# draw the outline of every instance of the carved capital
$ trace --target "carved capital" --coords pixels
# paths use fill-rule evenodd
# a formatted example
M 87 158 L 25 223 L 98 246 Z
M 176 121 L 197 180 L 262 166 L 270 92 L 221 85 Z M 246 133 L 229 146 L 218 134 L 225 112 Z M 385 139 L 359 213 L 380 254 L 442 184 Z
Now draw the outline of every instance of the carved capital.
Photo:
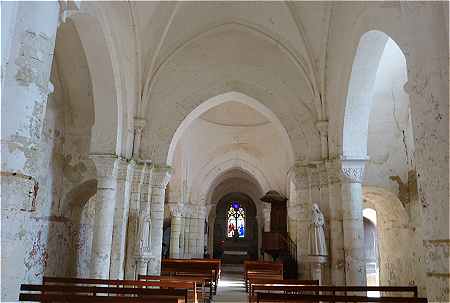
M 327 120 L 321 120 L 316 122 L 316 128 L 318 129 L 320 136 L 324 137 L 328 136 L 328 126 L 329 124 Z
M 163 166 L 154 165 L 152 169 L 151 170 L 151 186 L 154 187 L 161 188 L 165 189 L 170 179 L 172 171 L 171 167 L 163 165 Z
M 292 180 L 295 185 L 297 190 L 302 189 L 308 189 L 310 185 L 310 174 L 309 170 L 310 168 L 309 166 L 302 163 L 297 163 L 291 168 Z
M 169 209 L 172 217 L 182 217 L 183 213 L 183 206 L 179 204 L 175 204 L 171 203 L 169 205 Z
M 93 154 L 89 155 L 89 157 L 95 164 L 97 175 L 98 178 L 113 177 L 117 175 L 118 170 L 118 166 L 116 163 L 118 159 L 119 158 L 115 155 L 106 154 Z
M 120 181 L 125 181 L 125 180 L 127 176 L 129 167 L 128 163 L 125 159 L 121 158 L 118 158 L 115 165 L 117 166 L 117 179 Z
M 362 183 L 364 179 L 364 175 L 365 165 L 369 157 L 353 158 L 349 158 L 343 157 L 341 160 L 341 174 L 342 182 L 349 183 Z
M 146 123 L 146 119 L 137 117 L 135 117 L 134 120 L 134 127 L 136 131 L 136 132 L 141 133 L 145 127 Z

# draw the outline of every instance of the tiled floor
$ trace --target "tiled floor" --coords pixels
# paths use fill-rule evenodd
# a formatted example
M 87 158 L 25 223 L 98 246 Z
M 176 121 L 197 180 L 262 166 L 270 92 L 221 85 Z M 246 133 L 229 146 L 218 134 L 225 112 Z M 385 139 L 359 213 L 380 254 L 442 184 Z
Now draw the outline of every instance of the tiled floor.
M 243 279 L 243 265 L 224 265 L 222 269 L 222 276 L 218 286 L 217 294 L 214 297 L 214 302 L 232 303 L 239 302 L 248 302 L 248 298 L 245 289 L 245 285 Z

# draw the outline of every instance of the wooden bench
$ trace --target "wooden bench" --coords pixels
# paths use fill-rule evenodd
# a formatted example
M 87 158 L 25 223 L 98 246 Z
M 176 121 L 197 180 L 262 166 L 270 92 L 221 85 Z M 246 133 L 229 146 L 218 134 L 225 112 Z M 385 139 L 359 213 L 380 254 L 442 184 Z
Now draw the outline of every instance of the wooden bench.
M 404 297 L 378 297 L 356 296 L 334 295 L 322 295 L 300 294 L 286 294 L 264 293 L 257 293 L 256 303 L 263 302 L 303 302 L 301 303 L 310 302 L 317 302 L 315 303 L 324 302 L 379 302 L 392 303 L 396 302 L 409 303 L 426 303 L 428 302 L 426 298 Z
M 274 280 L 283 280 L 283 263 L 277 263 L 265 261 L 244 261 L 244 278 L 245 286 L 247 293 L 249 289 L 248 285 L 249 279 L 257 279 L 255 278 Z
M 101 286 L 128 287 L 141 288 L 156 287 L 168 289 L 184 289 L 188 290 L 193 288 L 193 282 L 187 281 L 168 279 L 149 281 L 127 280 L 100 279 L 80 278 L 56 277 L 51 277 L 43 276 L 43 285 L 75 285 L 92 286 L 96 286 L 101 285 Z M 196 293 L 194 293 L 194 300 L 196 296 Z
M 20 290 L 19 301 L 50 302 L 101 302 L 105 301 L 112 302 L 178 302 L 187 302 L 187 289 L 163 289 L 135 287 L 86 286 L 72 285 L 44 285 L 22 284 Z
M 165 281 L 174 282 L 183 282 L 188 283 L 189 287 L 185 288 L 188 290 L 188 295 L 192 293 L 192 301 L 189 295 L 187 300 L 195 302 L 204 301 L 206 298 L 204 294 L 205 279 L 201 277 L 195 276 L 167 276 L 145 275 L 138 275 L 138 280 L 150 282 L 161 282 Z
M 319 286 L 319 280 L 303 280 L 287 279 L 281 280 L 263 279 L 257 278 L 255 279 L 249 279 L 249 302 L 252 302 L 256 298 L 254 294 L 255 286 L 257 290 L 264 290 L 266 286 L 269 291 L 271 287 L 290 286 L 304 286 L 308 285 Z
M 220 263 L 201 260 L 177 259 L 163 259 L 161 263 L 161 273 L 166 275 L 175 276 L 197 276 L 201 277 L 205 279 L 206 283 L 210 290 L 210 297 L 217 292 L 217 286 L 220 274 Z

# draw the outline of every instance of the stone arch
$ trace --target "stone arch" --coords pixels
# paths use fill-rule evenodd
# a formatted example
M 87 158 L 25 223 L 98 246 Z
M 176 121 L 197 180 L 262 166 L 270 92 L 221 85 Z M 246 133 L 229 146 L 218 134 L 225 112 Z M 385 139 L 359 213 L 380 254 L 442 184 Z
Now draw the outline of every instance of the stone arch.
M 358 45 L 353 63 L 345 104 L 342 138 L 342 155 L 350 157 L 363 157 L 367 155 L 367 148 L 369 121 L 374 86 L 381 57 L 384 51 L 386 44 L 390 38 L 386 33 L 376 30 L 371 30 L 362 35 Z
M 66 12 L 65 19 L 69 18 L 75 25 L 83 47 L 87 61 L 92 84 L 94 107 L 94 124 L 92 128 L 91 135 L 90 153 L 95 154 L 121 154 L 121 142 L 123 121 L 126 117 L 122 104 L 119 99 L 121 86 L 118 75 L 119 73 L 113 47 L 111 41 L 111 37 L 107 35 L 106 24 L 101 17 L 100 9 L 90 6 L 83 10 L 70 11 Z M 88 12 L 88 10 L 93 10 L 93 12 Z
M 222 93 L 203 102 L 187 115 L 177 128 L 168 147 L 166 161 L 169 166 L 172 164 L 175 152 L 175 147 L 185 131 L 189 128 L 190 124 L 204 113 L 210 109 L 223 103 L 234 100 L 248 106 L 262 114 L 272 122 L 279 131 L 288 149 L 289 158 L 293 161 L 294 157 L 292 146 L 286 130 L 281 122 L 273 112 L 263 104 L 254 98 L 242 93 L 235 91 L 228 91 L 230 92 Z
M 209 24 L 203 29 L 179 44 L 173 47 L 166 56 L 162 59 L 157 67 L 155 72 L 149 74 L 146 78 L 144 94 L 146 101 L 152 89 L 153 84 L 159 73 L 164 67 L 167 62 L 178 53 L 191 44 L 205 36 L 223 30 L 236 28 L 250 32 L 255 34 L 278 46 L 282 51 L 298 69 L 302 74 L 312 95 L 316 95 L 316 85 L 314 77 L 309 72 L 305 64 L 306 59 L 300 56 L 284 41 L 279 37 L 265 29 L 260 26 L 252 24 L 245 20 L 240 19 L 236 19 L 216 24 Z
M 195 178 L 196 181 L 193 187 L 198 194 L 197 200 L 207 203 L 211 197 L 212 192 L 217 184 L 221 182 L 221 177 L 226 177 L 227 173 L 233 170 L 239 170 L 250 176 L 255 180 L 258 187 L 263 192 L 270 190 L 271 184 L 269 180 L 261 169 L 250 159 L 241 159 L 230 158 L 225 155 L 224 156 L 209 163 L 202 171 L 200 175 Z
M 62 213 L 69 219 L 72 231 L 71 236 L 71 242 L 72 244 L 68 252 L 72 257 L 67 259 L 71 262 L 67 265 L 67 272 L 73 276 L 77 276 L 81 274 L 82 268 L 81 264 L 83 261 L 81 255 L 81 250 L 89 250 L 89 244 L 87 240 L 92 232 L 91 230 L 82 228 L 82 221 L 89 221 L 89 218 L 85 217 L 89 211 L 86 207 L 91 203 L 91 199 L 95 196 L 97 189 L 97 180 L 93 179 L 89 179 L 79 184 L 66 194 L 65 199 L 65 207 Z
M 402 203 L 395 194 L 384 189 L 375 187 L 363 187 L 363 204 L 364 208 L 370 208 L 376 211 L 377 217 L 377 227 L 379 243 L 379 264 L 380 285 L 407 285 L 412 283 L 415 285 L 425 285 L 418 281 L 424 281 L 419 275 L 420 272 L 426 272 L 420 269 L 424 265 L 420 257 L 421 253 L 417 251 L 417 247 L 422 247 L 419 243 L 421 240 L 414 227 L 412 226 L 410 217 Z

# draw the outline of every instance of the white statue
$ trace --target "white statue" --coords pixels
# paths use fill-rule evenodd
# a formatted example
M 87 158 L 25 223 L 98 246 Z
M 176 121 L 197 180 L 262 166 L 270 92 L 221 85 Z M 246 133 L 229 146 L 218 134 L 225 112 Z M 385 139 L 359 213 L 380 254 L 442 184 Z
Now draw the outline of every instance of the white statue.
M 325 241 L 324 226 L 325 222 L 324 217 L 317 204 L 314 203 L 312 207 L 312 222 L 309 229 L 309 255 L 314 256 L 328 256 L 327 250 L 327 246 Z

